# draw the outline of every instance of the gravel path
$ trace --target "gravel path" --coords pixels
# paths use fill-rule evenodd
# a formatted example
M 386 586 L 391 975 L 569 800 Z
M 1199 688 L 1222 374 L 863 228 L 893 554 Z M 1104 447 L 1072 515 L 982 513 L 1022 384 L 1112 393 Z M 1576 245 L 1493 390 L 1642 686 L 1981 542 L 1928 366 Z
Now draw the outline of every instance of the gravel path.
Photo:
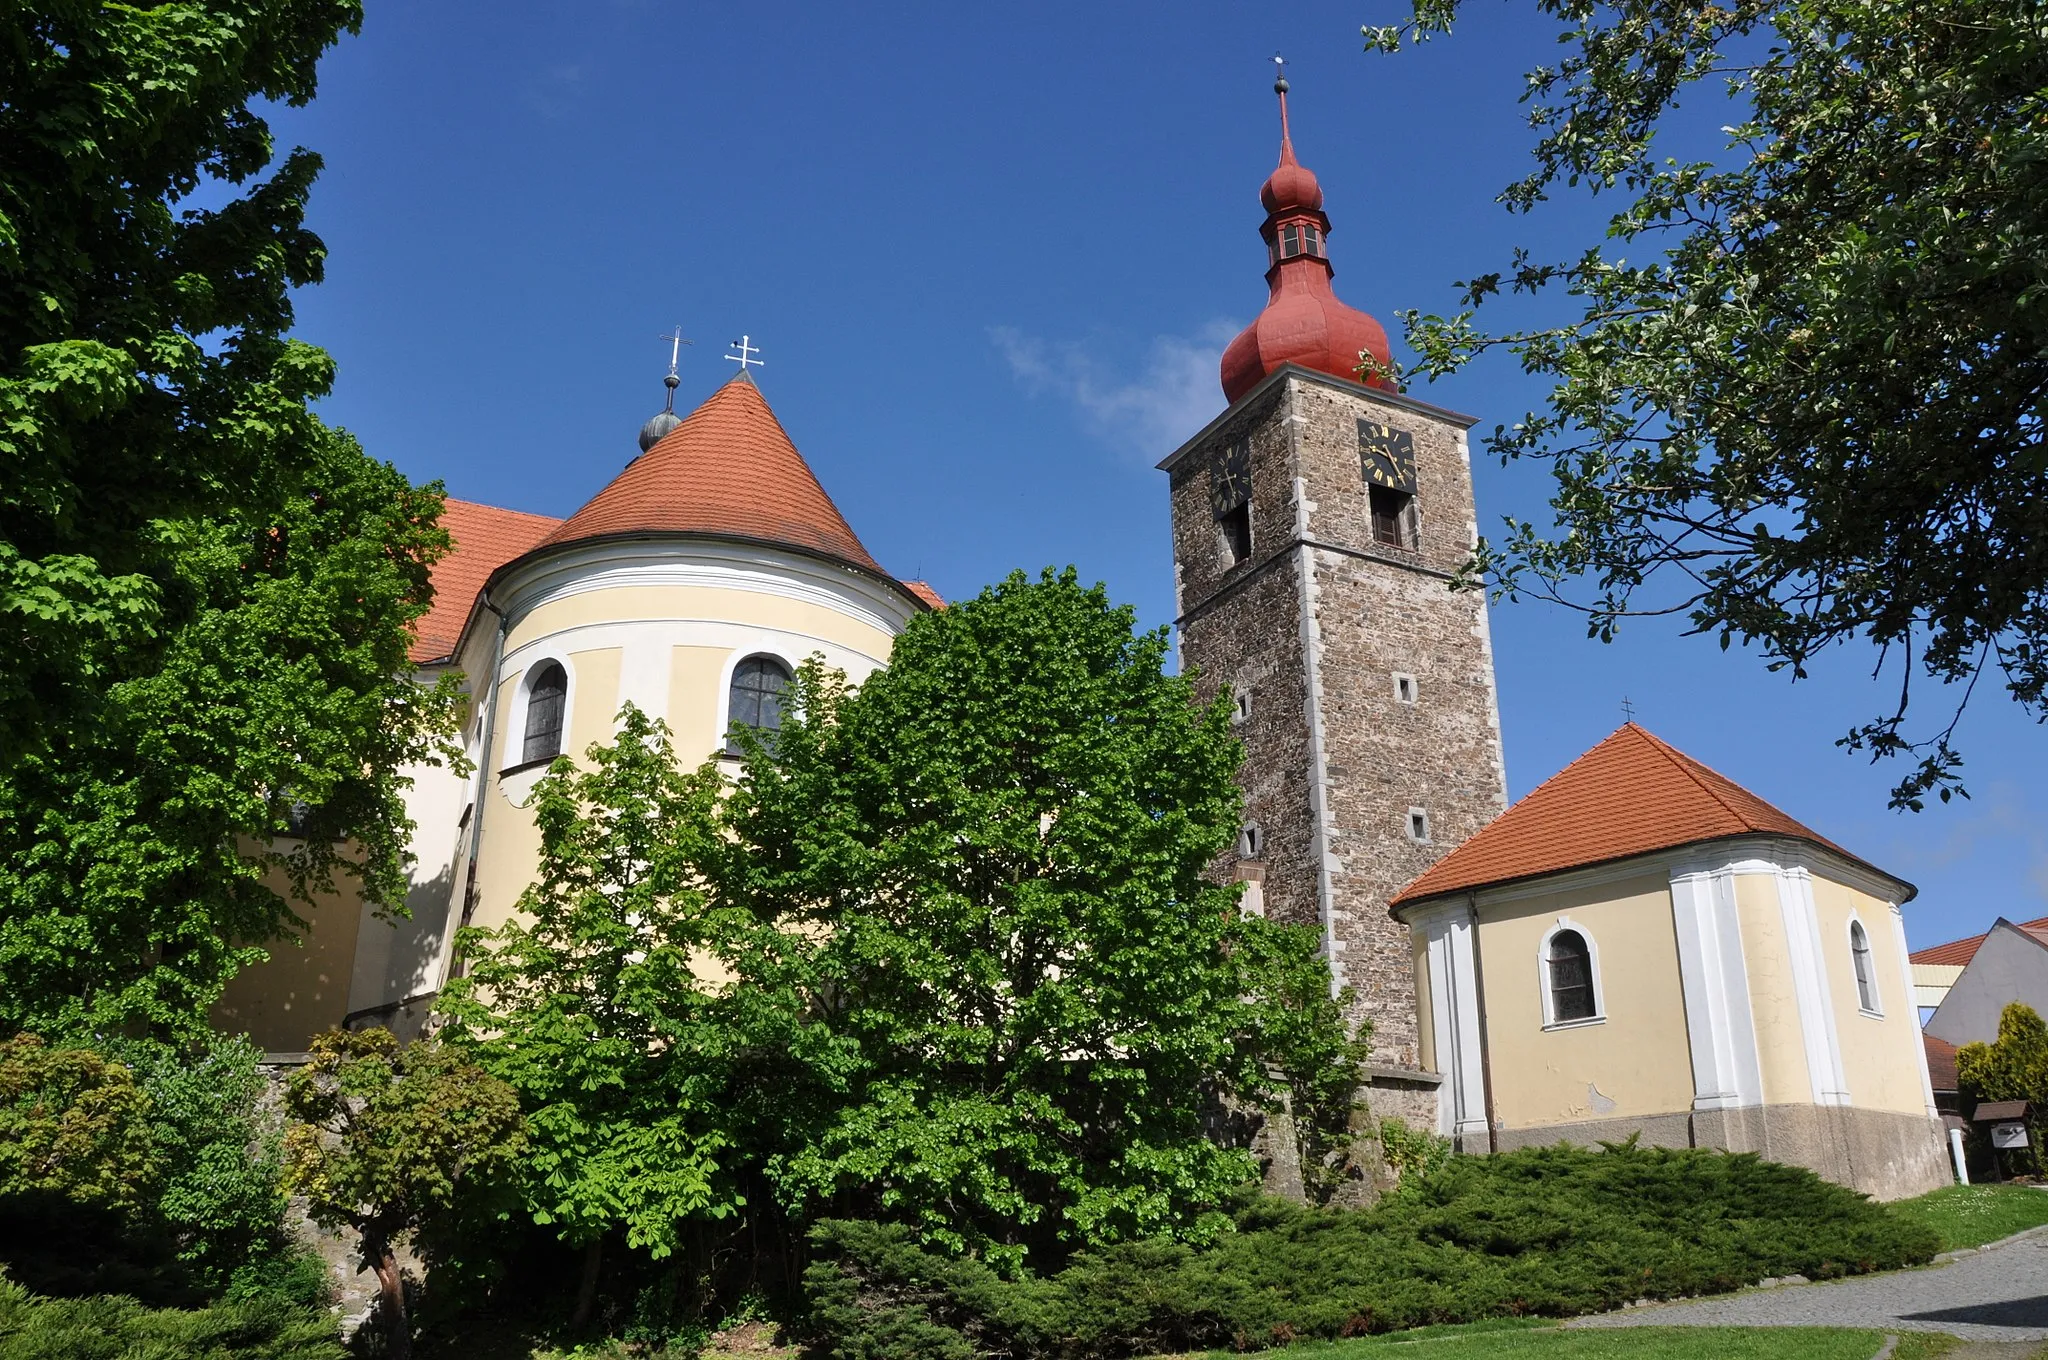
M 1926 1268 L 1817 1284 L 1783 1286 L 1708 1299 L 1642 1307 L 1577 1320 L 1567 1325 L 1575 1327 L 1614 1327 L 1660 1325 L 1819 1326 L 1940 1331 L 1973 1341 L 2048 1341 L 2048 1234 L 2038 1234 Z

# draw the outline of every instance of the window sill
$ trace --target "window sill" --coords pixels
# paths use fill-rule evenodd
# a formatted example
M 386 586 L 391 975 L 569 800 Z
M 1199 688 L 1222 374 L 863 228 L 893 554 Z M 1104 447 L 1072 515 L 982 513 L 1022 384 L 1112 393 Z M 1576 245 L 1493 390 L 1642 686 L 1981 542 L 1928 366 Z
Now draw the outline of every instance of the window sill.
M 501 769 L 498 777 L 502 779 L 538 768 L 544 768 L 560 757 L 560 752 L 556 754 L 533 760 L 521 762 Z
M 1881 1020 L 1885 1019 L 1885 1013 L 1881 1011 L 1865 1008 L 1859 1006 L 1858 1014 L 1863 1017 L 1877 1020 Z
M 1603 1014 L 1583 1018 L 1563 1021 L 1553 1021 L 1545 1023 L 1541 1028 L 1546 1032 L 1584 1028 L 1605 1024 L 1607 1019 Z

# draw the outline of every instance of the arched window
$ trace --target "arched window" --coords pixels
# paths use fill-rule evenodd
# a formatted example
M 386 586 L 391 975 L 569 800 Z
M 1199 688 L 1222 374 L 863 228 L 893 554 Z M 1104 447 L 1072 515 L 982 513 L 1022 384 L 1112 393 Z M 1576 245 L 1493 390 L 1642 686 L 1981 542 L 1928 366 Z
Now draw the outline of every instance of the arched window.
M 757 655 L 742 660 L 733 672 L 729 692 L 727 755 L 741 755 L 740 746 L 732 734 L 743 727 L 770 734 L 779 728 L 785 711 L 785 695 L 792 681 L 791 671 L 774 657 Z
M 1550 936 L 1547 954 L 1548 983 L 1551 1002 L 1551 1024 L 1594 1018 L 1597 1013 L 1590 948 L 1585 937 L 1575 929 L 1559 929 Z
M 561 754 L 567 686 L 566 672 L 558 662 L 544 661 L 535 668 L 528 681 L 522 755 L 522 764 L 549 759 Z
M 1849 937 L 1859 1004 L 1863 1011 L 1876 1014 L 1880 1009 L 1871 952 L 1867 934 L 1860 921 L 1851 920 L 1849 930 Z

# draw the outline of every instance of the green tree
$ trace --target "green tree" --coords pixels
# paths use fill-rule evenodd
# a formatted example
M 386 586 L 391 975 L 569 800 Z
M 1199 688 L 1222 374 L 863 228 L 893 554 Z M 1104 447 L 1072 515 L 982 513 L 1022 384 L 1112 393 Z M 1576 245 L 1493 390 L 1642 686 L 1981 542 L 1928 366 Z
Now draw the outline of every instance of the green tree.
M 195 1295 L 216 1299 L 243 1282 L 275 1271 L 293 1252 L 285 1231 L 286 1204 L 275 1124 L 258 1113 L 268 1085 L 258 1067 L 262 1053 L 245 1039 L 215 1035 L 191 1050 L 156 1044 L 117 1045 L 115 1052 L 129 1064 L 149 1101 L 149 1142 L 162 1167 L 162 1179 L 151 1199 L 150 1210 L 173 1240 L 179 1269 Z
M 130 7 L 49 0 L 0 15 L 0 449 L 0 1033 L 198 1035 L 219 988 L 338 878 L 357 880 L 373 903 L 402 902 L 405 821 L 399 769 L 436 756 L 453 717 L 454 689 L 418 687 L 408 664 L 409 625 L 428 607 L 428 565 L 446 548 L 437 489 L 418 490 L 307 409 L 333 379 L 328 356 L 292 339 L 289 288 L 318 281 L 324 250 L 302 221 L 318 158 L 297 150 L 266 178 L 273 142 L 253 100 L 302 103 L 313 94 L 315 59 L 360 17 L 354 0 L 201 0 Z M 272 841 L 291 816 L 304 839 Z
M 402 1049 L 388 1029 L 326 1032 L 313 1040 L 308 1063 L 292 1074 L 285 1101 L 292 1121 L 285 1136 L 286 1185 L 307 1198 L 310 1217 L 324 1228 L 356 1232 L 365 1264 L 377 1274 L 390 1356 L 403 1360 L 410 1356 L 410 1328 L 396 1248 L 401 1240 L 453 1217 L 461 1207 L 459 1197 L 483 1194 L 508 1179 L 526 1144 L 516 1094 L 455 1050 L 425 1039 Z
M 584 769 L 564 757 L 538 783 L 532 805 L 541 840 L 538 876 L 504 926 L 459 935 L 465 975 L 450 981 L 439 1003 L 449 1022 L 442 1036 L 519 1092 L 531 1139 L 522 1163 L 525 1200 L 534 1220 L 586 1254 L 573 1325 L 586 1322 L 595 1296 L 606 1234 L 623 1229 L 628 1246 L 661 1260 L 675 1251 L 689 1222 L 727 1218 L 746 1202 L 737 1188 L 730 1082 L 739 1042 L 729 991 L 692 963 L 715 958 L 733 912 L 709 906 L 696 875 L 717 845 L 717 770 L 681 773 L 666 724 L 627 704 L 614 742 L 590 746 Z
M 1916 735 L 1905 726 L 1915 678 L 1959 685 L 1956 714 L 1987 670 L 2037 716 L 2048 688 L 2048 523 L 2043 408 L 2048 373 L 2048 18 L 2036 0 L 1964 0 L 1933 6 L 1890 0 L 1622 0 L 1612 5 L 1536 0 L 1561 26 L 1562 59 L 1528 73 L 1536 168 L 1501 197 L 1520 212 L 1567 186 L 1620 195 L 1603 243 L 1556 261 L 1517 251 L 1511 267 L 1467 282 L 1462 313 L 1405 318 L 1424 373 L 1437 377 L 1499 348 L 1552 385 L 1546 408 L 1490 436 L 1492 452 L 1551 464 L 1559 533 L 1511 521 L 1506 542 L 1481 544 L 1475 570 L 1508 596 L 1524 591 L 1583 607 L 1600 638 L 1630 615 L 1681 615 L 1695 631 L 1757 648 L 1768 666 L 1797 677 L 1827 648 L 1865 637 L 1898 666 L 1898 701 L 1842 738 L 1848 748 L 1916 759 L 1892 795 L 1897 807 L 1961 789 L 1953 716 Z M 1497 295 L 1551 289 L 1571 299 L 1565 315 L 1495 332 L 1475 324 L 1474 309 Z M 1413 36 L 1449 32 L 1459 0 L 1413 0 Z M 1671 139 L 1722 141 L 1717 154 L 1667 157 Z M 1392 50 L 1403 30 L 1368 26 L 1369 46 Z
M 770 1174 L 799 1216 L 823 1212 L 905 1219 L 929 1240 L 1018 1260 L 1029 1250 L 1163 1232 L 1200 1235 L 1221 1225 L 1220 1198 L 1256 1172 L 1250 1153 L 1204 1136 L 1222 1100 L 1274 1104 L 1296 1082 L 1302 1117 L 1348 1113 L 1357 1063 L 1310 932 L 1245 917 L 1207 868 L 1240 829 L 1227 698 L 1196 708 L 1190 680 L 1165 673 L 1165 631 L 1134 636 L 1133 614 L 1068 572 L 1033 582 L 1018 573 L 973 600 L 916 618 L 895 642 L 890 665 L 853 692 L 815 660 L 800 670 L 793 707 L 771 740 L 743 731 L 744 775 L 728 803 L 731 854 L 714 872 L 720 897 L 777 931 L 725 960 L 742 987 L 782 1000 L 795 1028 L 786 1049 L 800 1068 L 783 1086 L 781 1142 L 767 1157 Z
M 1957 1075 L 1962 1092 L 1973 1101 L 2027 1100 L 2031 1106 L 2029 1124 L 2030 1149 L 2037 1167 L 2048 1166 L 2044 1156 L 2044 1130 L 2048 1130 L 2048 1025 L 2037 1012 L 2023 1003 L 2013 1001 L 2002 1010 L 1996 1041 L 1989 1045 L 1979 1042 L 1962 1045 L 1957 1052 Z
M 319 280 L 325 250 L 302 222 L 319 158 L 299 149 L 267 180 L 256 179 L 273 161 L 269 126 L 250 107 L 258 98 L 301 106 L 314 94 L 316 58 L 362 18 L 357 0 L 200 0 L 118 7 L 81 0 L 31 0 L 0 14 L 0 328 L 0 710 L 0 755 L 43 744 L 109 680 L 129 673 L 134 653 L 160 643 L 179 612 L 176 523 L 274 499 L 278 479 L 294 488 L 308 470 L 318 427 L 304 402 L 326 390 L 331 366 L 319 350 L 283 339 L 292 317 L 287 289 Z M 216 208 L 194 206 L 201 191 L 226 197 Z
M 73 1202 L 130 1210 L 144 1205 L 158 1184 L 163 1168 L 151 1138 L 149 1099 L 129 1069 L 90 1049 L 48 1046 L 36 1035 L 18 1034 L 0 1045 L 0 1196 L 53 1193 Z

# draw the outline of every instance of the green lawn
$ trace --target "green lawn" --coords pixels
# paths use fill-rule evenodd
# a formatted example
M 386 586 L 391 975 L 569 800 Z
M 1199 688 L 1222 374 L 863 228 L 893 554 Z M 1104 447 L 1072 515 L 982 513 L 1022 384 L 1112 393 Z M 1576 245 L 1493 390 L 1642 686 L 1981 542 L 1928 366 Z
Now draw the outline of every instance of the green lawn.
M 1274 1360 L 1505 1360 L 1871 1360 L 1884 1342 L 1883 1332 L 1816 1328 L 1650 1327 L 1566 1331 L 1552 1325 L 1537 1327 L 1480 1324 L 1474 1327 L 1435 1328 L 1351 1341 L 1303 1345 L 1265 1353 Z M 1902 1336 L 1892 1360 L 1931 1360 L 1956 1348 L 1956 1339 L 1938 1334 L 1909 1333 Z M 1219 1351 L 1210 1360 L 1231 1360 Z
M 2048 1222 L 2048 1191 L 2007 1184 L 1950 1186 L 1915 1198 L 1894 1203 L 1887 1206 L 1930 1227 L 1942 1237 L 1944 1251 L 1978 1246 Z

